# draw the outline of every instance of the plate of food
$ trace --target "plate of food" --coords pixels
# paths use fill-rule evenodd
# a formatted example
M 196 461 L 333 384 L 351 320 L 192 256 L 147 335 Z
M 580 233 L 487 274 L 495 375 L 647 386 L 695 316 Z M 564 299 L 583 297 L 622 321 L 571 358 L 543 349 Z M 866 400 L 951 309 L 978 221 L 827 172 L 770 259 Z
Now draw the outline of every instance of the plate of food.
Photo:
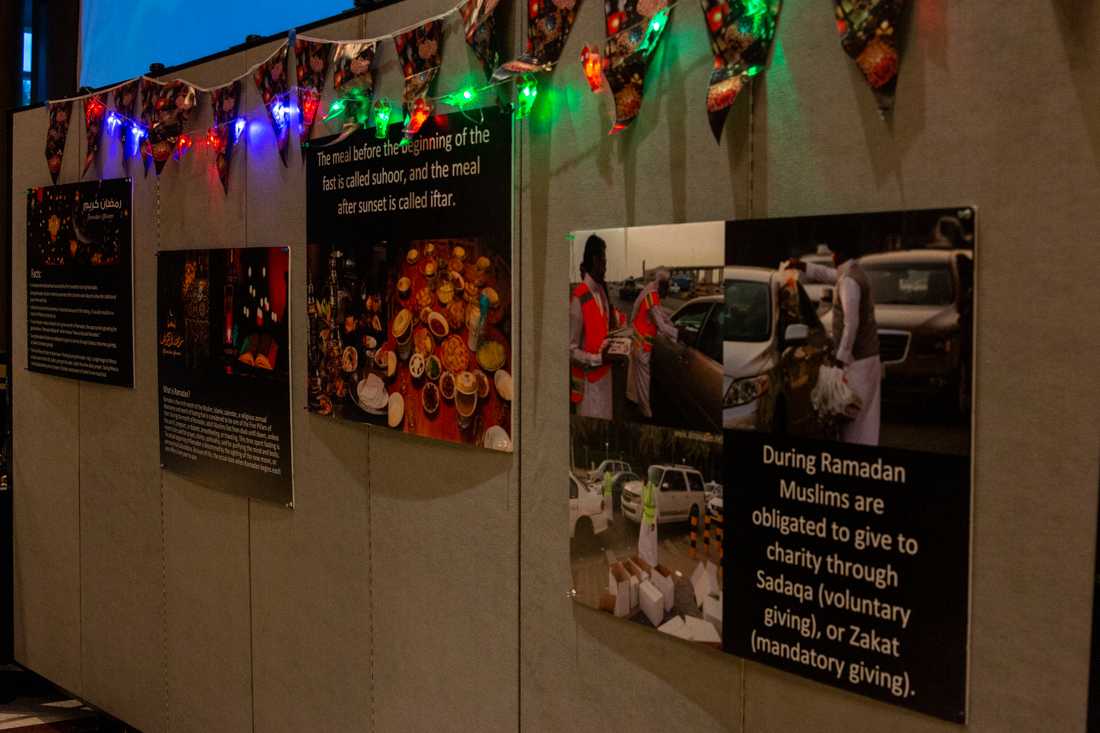
M 342 367 L 343 371 L 351 373 L 356 371 L 358 368 L 358 354 L 357 349 L 353 346 L 348 346 L 343 350 L 342 357 Z
M 482 341 L 477 351 L 477 359 L 478 363 L 485 371 L 494 372 L 504 366 L 506 359 L 506 348 L 503 342 L 493 339 Z
M 441 356 L 443 366 L 446 370 L 456 374 L 467 369 L 469 358 L 469 351 L 465 342 L 462 338 L 456 335 L 451 335 L 442 343 Z
M 432 353 L 434 349 L 434 343 L 428 328 L 424 326 L 418 326 L 413 333 L 413 341 L 415 352 L 425 355 Z
M 437 386 L 432 382 L 427 382 L 422 391 L 422 403 L 425 414 L 434 415 L 439 409 L 439 391 Z
M 366 412 L 376 415 L 387 415 L 389 398 L 382 380 L 378 375 L 372 373 L 359 382 L 354 392 L 358 406 Z
M 442 339 L 449 335 L 449 325 L 447 319 L 443 314 L 432 311 L 428 317 L 428 324 L 432 334 L 437 338 Z

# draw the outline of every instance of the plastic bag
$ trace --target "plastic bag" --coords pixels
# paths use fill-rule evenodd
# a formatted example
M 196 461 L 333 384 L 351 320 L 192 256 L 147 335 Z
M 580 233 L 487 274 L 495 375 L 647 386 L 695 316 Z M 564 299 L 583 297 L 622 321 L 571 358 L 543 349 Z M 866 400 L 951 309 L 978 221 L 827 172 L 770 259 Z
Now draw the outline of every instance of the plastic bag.
M 826 416 L 836 416 L 853 419 L 857 416 L 862 408 L 862 401 L 848 383 L 843 368 L 822 365 L 819 370 L 817 382 L 811 393 L 811 402 L 814 409 L 818 414 Z

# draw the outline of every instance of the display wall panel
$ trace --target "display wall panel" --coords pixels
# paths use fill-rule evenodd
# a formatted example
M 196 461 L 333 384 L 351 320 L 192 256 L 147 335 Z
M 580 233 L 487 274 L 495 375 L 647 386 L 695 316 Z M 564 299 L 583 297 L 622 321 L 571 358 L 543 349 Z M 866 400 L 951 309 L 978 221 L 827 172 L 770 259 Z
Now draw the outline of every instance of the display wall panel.
M 78 464 L 79 444 L 79 382 L 27 371 L 27 328 L 12 328 L 11 378 L 13 402 L 13 446 L 14 644 L 16 658 L 24 665 L 75 693 L 82 692 L 80 649 L 80 520 Z M 16 116 L 13 124 L 12 251 L 12 323 L 25 324 L 27 307 L 26 237 L 26 190 L 33 186 L 49 185 L 50 179 L 43 152 L 48 119 L 45 107 Z M 78 125 L 71 125 L 60 180 L 75 180 L 79 172 Z

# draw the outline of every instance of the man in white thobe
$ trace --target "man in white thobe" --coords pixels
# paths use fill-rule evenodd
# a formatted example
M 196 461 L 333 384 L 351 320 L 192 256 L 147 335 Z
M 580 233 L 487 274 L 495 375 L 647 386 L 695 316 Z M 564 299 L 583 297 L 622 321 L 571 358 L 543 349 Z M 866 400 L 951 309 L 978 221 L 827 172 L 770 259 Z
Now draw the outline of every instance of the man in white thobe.
M 879 355 L 878 333 L 869 280 L 848 246 L 842 245 L 833 247 L 835 268 L 793 260 L 788 263 L 788 267 L 804 271 L 807 281 L 834 284 L 834 293 L 832 310 L 833 338 L 836 349 L 836 358 L 844 367 L 848 384 L 861 400 L 862 406 L 857 416 L 844 424 L 841 430 L 841 440 L 845 442 L 878 446 L 880 432 L 882 367 Z

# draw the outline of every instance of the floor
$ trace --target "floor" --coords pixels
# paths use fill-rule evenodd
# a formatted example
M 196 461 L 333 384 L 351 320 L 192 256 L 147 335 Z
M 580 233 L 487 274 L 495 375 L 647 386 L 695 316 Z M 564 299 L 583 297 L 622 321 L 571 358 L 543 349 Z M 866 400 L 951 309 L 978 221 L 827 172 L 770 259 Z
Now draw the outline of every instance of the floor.
M 16 666 L 0 666 L 0 732 L 15 731 L 22 733 L 138 733 L 133 729 L 127 727 L 87 706 L 51 685 L 43 679 Z

